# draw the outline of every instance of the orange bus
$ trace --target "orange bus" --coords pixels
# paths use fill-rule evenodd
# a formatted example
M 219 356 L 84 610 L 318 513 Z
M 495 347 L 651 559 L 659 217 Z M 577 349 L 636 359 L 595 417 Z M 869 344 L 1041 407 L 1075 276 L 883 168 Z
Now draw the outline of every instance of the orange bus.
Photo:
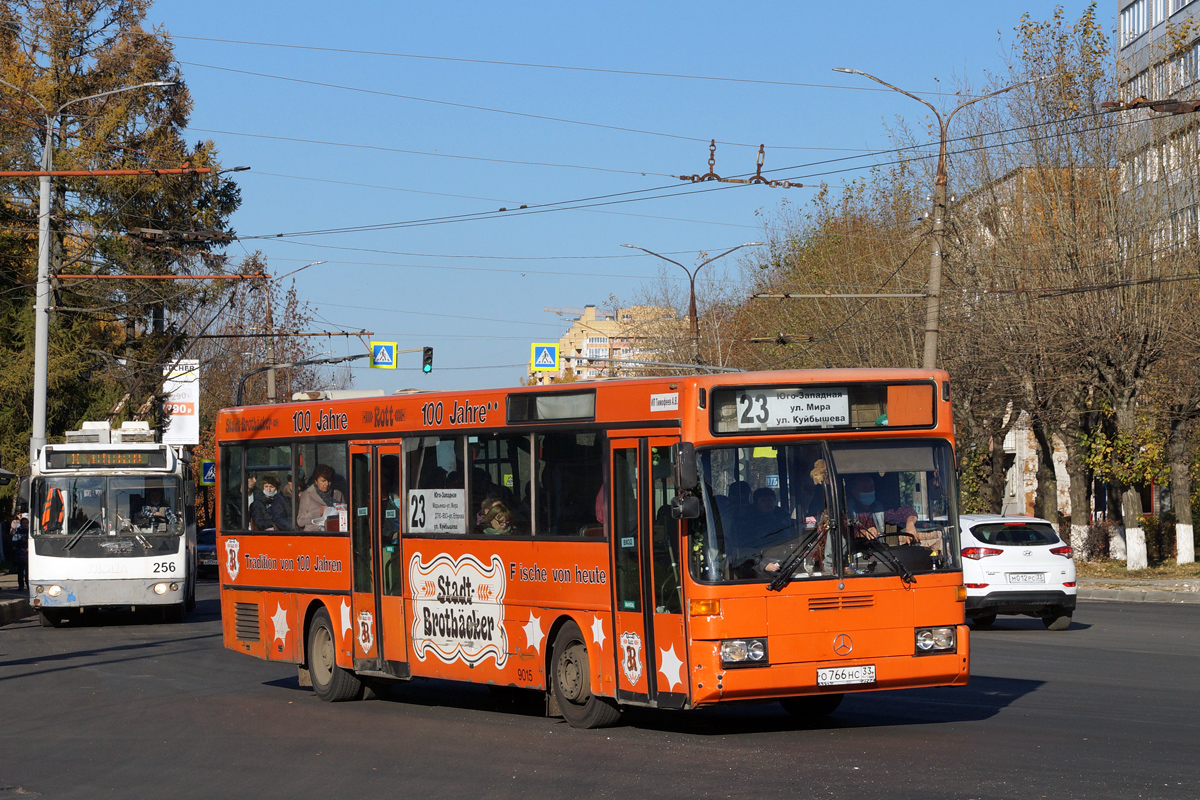
M 382 682 L 429 677 L 545 691 L 548 711 L 581 728 L 614 724 L 625 705 L 687 710 L 721 703 L 776 700 L 796 716 L 828 715 L 848 692 L 966 684 L 969 664 L 956 508 L 957 495 L 948 376 L 939 370 L 786 371 L 655 378 L 509 389 L 396 395 L 225 409 L 218 419 L 219 553 L 224 644 L 233 651 L 298 665 L 301 682 L 327 701 L 353 700 Z

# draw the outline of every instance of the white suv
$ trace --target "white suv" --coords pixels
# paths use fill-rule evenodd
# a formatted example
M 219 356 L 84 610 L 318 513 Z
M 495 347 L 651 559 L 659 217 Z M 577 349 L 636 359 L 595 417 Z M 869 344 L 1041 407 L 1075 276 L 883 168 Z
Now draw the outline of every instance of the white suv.
M 962 515 L 960 519 L 962 528 L 961 545 L 963 580 L 967 591 L 966 616 L 976 627 L 990 626 L 999 614 L 1037 616 L 1049 630 L 1064 630 L 1069 626 L 1076 603 L 1076 573 L 1072 548 L 1061 540 L 1050 522 L 1035 517 L 988 515 Z

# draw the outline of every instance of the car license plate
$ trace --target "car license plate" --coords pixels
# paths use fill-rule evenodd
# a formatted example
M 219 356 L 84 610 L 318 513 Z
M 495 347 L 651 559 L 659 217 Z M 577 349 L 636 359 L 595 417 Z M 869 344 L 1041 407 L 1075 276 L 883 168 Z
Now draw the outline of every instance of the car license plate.
M 1009 573 L 1007 576 L 1009 583 L 1045 583 L 1045 573 Z
M 876 682 L 876 665 L 859 665 L 846 667 L 828 668 L 821 668 L 817 670 L 817 686 L 823 686 L 871 683 Z

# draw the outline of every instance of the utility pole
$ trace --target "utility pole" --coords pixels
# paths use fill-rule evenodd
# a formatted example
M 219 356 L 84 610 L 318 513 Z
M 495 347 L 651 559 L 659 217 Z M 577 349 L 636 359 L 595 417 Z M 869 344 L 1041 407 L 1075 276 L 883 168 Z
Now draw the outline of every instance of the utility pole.
M 944 117 L 935 106 L 923 99 L 861 70 L 846 68 L 833 68 L 838 72 L 861 75 L 915 100 L 929 108 L 939 123 L 939 151 L 933 197 L 932 220 L 932 249 L 927 290 L 926 318 L 922 367 L 926 369 L 935 369 L 940 321 L 940 301 L 941 279 L 943 260 L 948 181 L 947 168 L 947 150 L 948 128 L 953 117 L 961 110 L 975 103 L 1042 79 L 1038 77 L 1016 83 L 990 93 L 963 101 Z
M 35 306 L 35 338 L 32 425 L 30 445 L 30 461 L 35 461 L 38 450 L 46 444 L 47 398 L 49 335 L 49 316 L 51 285 L 49 272 L 51 193 L 50 180 L 53 168 L 54 122 L 67 107 L 77 103 L 143 88 L 162 88 L 175 85 L 174 81 L 153 81 L 111 90 L 69 100 L 59 105 L 52 111 L 34 95 L 1 79 L 1 84 L 28 97 L 38 105 L 43 113 L 45 124 L 44 140 L 39 179 L 39 226 L 37 287 Z

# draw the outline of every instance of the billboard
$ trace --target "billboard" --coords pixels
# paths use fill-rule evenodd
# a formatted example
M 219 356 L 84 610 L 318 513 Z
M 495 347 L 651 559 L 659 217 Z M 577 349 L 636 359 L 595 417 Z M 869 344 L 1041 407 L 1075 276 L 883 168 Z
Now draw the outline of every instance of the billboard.
M 164 410 L 169 416 L 169 421 L 162 435 L 162 442 L 177 445 L 199 445 L 199 402 L 200 396 L 199 361 L 194 359 L 186 359 L 164 369 L 163 393 L 164 397 Z

